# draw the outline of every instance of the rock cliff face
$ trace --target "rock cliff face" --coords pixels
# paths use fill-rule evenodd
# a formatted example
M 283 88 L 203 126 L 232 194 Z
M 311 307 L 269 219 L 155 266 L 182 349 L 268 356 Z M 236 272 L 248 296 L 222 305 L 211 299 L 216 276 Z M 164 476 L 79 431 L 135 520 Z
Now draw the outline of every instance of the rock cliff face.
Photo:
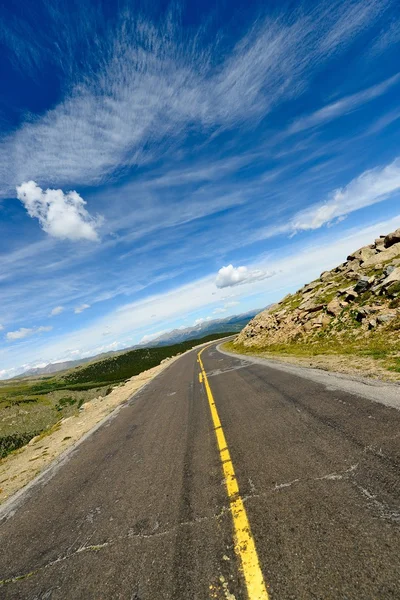
M 373 244 L 363 247 L 349 255 L 344 263 L 330 271 L 323 272 L 318 279 L 306 285 L 295 293 L 287 296 L 278 303 L 257 315 L 242 331 L 234 342 L 248 346 L 265 347 L 293 342 L 317 343 L 322 340 L 360 339 L 386 332 L 389 344 L 391 339 L 398 341 L 400 334 L 400 228 L 394 232 L 376 239 Z

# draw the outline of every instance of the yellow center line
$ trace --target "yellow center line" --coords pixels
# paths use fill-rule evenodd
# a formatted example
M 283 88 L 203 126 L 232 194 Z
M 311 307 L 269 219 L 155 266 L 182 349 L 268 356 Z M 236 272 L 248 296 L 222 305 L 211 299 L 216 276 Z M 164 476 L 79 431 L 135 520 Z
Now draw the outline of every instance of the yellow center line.
M 266 588 L 249 522 L 243 501 L 240 495 L 239 488 L 230 454 L 218 413 L 201 357 L 202 352 L 207 348 L 203 348 L 198 354 L 198 361 L 200 365 L 202 378 L 205 386 L 222 466 L 233 521 L 235 544 L 235 551 L 240 560 L 245 581 L 249 600 L 268 600 L 269 597 Z

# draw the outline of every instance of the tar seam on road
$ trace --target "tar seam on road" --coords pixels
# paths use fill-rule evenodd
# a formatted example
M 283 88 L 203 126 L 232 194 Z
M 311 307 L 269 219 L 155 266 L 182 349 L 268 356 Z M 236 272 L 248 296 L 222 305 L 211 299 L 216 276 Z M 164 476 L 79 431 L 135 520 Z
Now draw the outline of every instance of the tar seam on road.
M 243 501 L 240 495 L 238 484 L 225 437 L 218 413 L 201 357 L 204 347 L 198 354 L 198 359 L 204 384 L 206 391 L 217 441 L 223 471 L 232 515 L 235 541 L 235 552 L 240 559 L 247 590 L 249 600 L 268 600 L 269 597 L 266 588 L 249 522 Z

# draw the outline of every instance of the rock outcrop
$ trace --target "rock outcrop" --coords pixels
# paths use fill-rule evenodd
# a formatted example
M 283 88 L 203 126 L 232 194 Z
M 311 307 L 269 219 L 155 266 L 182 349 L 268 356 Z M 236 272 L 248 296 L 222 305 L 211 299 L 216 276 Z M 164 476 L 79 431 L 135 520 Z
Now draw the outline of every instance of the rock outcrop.
M 355 339 L 374 335 L 378 332 L 387 332 L 389 344 L 391 336 L 398 341 L 400 334 L 400 228 L 396 231 L 376 239 L 374 243 L 359 249 L 348 256 L 346 261 L 332 270 L 323 272 L 318 279 L 304 286 L 294 294 L 289 294 L 278 303 L 257 315 L 242 331 L 234 342 L 245 345 L 264 347 L 299 341 L 313 344 L 323 340 Z

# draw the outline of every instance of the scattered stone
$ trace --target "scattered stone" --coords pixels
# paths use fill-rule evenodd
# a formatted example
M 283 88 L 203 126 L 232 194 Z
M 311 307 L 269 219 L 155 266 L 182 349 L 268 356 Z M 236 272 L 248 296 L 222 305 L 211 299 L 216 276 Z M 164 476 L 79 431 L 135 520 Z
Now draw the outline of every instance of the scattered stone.
M 347 302 L 351 302 L 358 298 L 358 294 L 355 290 L 355 289 L 348 292 L 345 297 L 345 301 Z
M 389 322 L 396 318 L 396 313 L 394 312 L 390 313 L 384 313 L 377 316 L 376 321 L 380 324 L 384 324 Z
M 351 339 L 360 334 L 360 344 L 365 336 L 374 336 L 374 329 L 389 323 L 400 315 L 400 302 L 395 298 L 400 298 L 400 239 L 393 235 L 378 237 L 372 245 L 360 248 L 349 256 L 347 261 L 330 271 L 323 271 L 318 279 L 304 286 L 294 294 L 286 296 L 284 300 L 266 309 L 250 322 L 237 339 L 248 346 L 290 343 L 302 338 L 309 343 L 317 342 L 319 333 L 323 328 L 327 327 L 324 333 L 327 339 L 345 339 L 351 332 Z M 392 328 L 386 328 L 385 333 L 389 345 L 399 334 Z M 354 317 L 359 324 L 359 329 L 355 329 Z M 323 298 L 333 298 L 327 303 L 323 303 Z M 384 240 L 389 240 L 391 245 L 387 246 Z M 375 299 L 371 300 L 371 293 L 375 294 Z M 372 302 L 367 307 L 364 302 Z
M 387 276 L 391 274 L 395 269 L 395 266 L 391 264 L 392 265 L 388 265 L 384 270 L 384 275 Z
M 369 312 L 365 307 L 360 307 L 362 308 L 358 309 L 356 316 L 356 320 L 359 322 L 363 322 L 361 321 L 367 316 Z

